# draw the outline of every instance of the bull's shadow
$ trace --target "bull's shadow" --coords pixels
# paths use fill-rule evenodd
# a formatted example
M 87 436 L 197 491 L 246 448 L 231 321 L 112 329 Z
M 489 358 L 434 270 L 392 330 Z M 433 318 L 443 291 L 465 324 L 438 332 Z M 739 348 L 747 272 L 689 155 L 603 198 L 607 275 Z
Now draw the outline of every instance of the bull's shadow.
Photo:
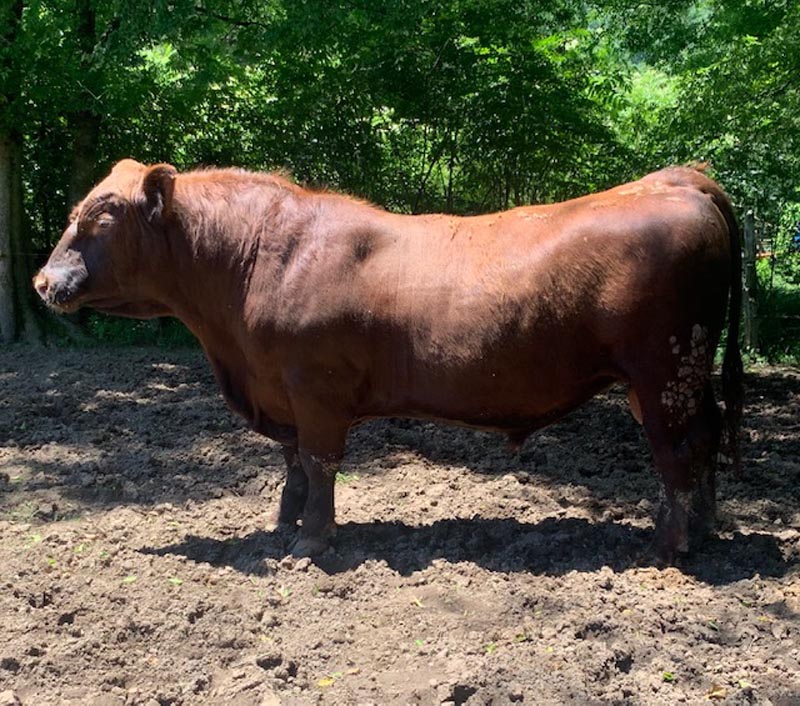
M 626 390 L 616 386 L 547 428 L 532 435 L 517 453 L 511 451 L 503 436 L 411 420 L 389 420 L 373 422 L 369 432 L 357 429 L 352 435 L 347 463 L 360 473 L 369 474 L 374 466 L 392 464 L 396 456 L 410 453 L 419 455 L 435 464 L 462 467 L 485 475 L 522 474 L 533 474 L 539 482 L 561 487 L 580 486 L 588 490 L 596 506 L 625 511 L 643 500 L 655 500 L 660 485 L 642 429 L 628 411 Z M 743 474 L 738 478 L 724 465 L 718 473 L 718 499 L 723 528 L 745 522 L 764 532 L 796 523 L 800 506 L 800 466 L 794 459 L 800 457 L 800 433 L 796 422 L 800 413 L 800 375 L 796 369 L 751 371 L 745 378 L 745 414 L 742 425 Z M 381 456 L 375 460 L 374 438 L 383 438 Z
M 470 562 L 494 571 L 531 573 L 537 575 L 562 575 L 572 571 L 592 572 L 609 565 L 617 573 L 633 566 L 650 564 L 648 546 L 652 536 L 650 531 L 611 521 L 592 522 L 575 518 L 547 518 L 534 524 L 510 519 L 442 519 L 429 525 L 412 527 L 400 522 L 347 523 L 339 527 L 335 547 L 314 562 L 328 574 L 338 574 L 355 568 L 368 560 L 384 560 L 392 569 L 405 576 L 426 568 L 437 558 L 452 562 Z M 710 584 L 725 585 L 755 575 L 781 577 L 798 565 L 783 558 L 778 542 L 772 535 L 734 533 L 730 539 L 710 538 L 700 551 L 680 562 L 680 570 Z M 141 548 L 142 553 L 161 555 L 173 554 L 217 566 L 229 566 L 243 573 L 259 575 L 270 572 L 264 560 L 285 557 L 289 533 L 257 531 L 244 537 L 222 540 L 192 536 L 174 545 Z
M 0 488 L 0 511 L 13 506 L 17 498 L 36 498 L 39 492 L 49 493 L 59 507 L 47 521 L 97 507 L 202 500 L 223 494 L 260 495 L 265 503 L 276 504 L 285 469 L 279 448 L 250 432 L 224 407 L 210 372 L 200 352 L 127 349 L 116 351 L 36 351 L 0 351 L 0 440 L 14 464 L 25 465 L 28 476 L 14 483 L 15 468 L 0 467 L 12 482 L 10 493 Z M 594 504 L 595 523 L 582 520 L 544 520 L 569 530 L 584 554 L 572 556 L 571 566 L 599 561 L 598 549 L 619 542 L 623 557 L 635 552 L 649 540 L 646 532 L 605 521 L 604 509 L 611 509 L 613 518 L 632 517 L 631 511 L 643 499 L 655 501 L 658 484 L 641 430 L 628 413 L 624 391 L 614 390 L 531 437 L 518 454 L 510 453 L 503 437 L 419 421 L 391 420 L 373 422 L 352 432 L 344 469 L 378 482 L 385 469 L 421 458 L 481 475 L 511 474 L 558 490 L 580 487 Z M 800 508 L 800 466 L 792 460 L 800 454 L 800 436 L 795 425 L 800 408 L 800 375 L 790 370 L 750 375 L 745 426 L 745 476 L 741 481 L 721 473 L 719 495 L 724 517 L 766 534 L 791 524 Z M 408 536 L 422 566 L 436 555 L 472 557 L 477 563 L 494 561 L 481 555 L 528 537 L 533 542 L 547 524 L 528 524 L 505 520 L 441 520 L 429 528 L 380 523 L 343 526 L 340 557 L 374 545 L 376 554 L 401 567 L 412 561 L 392 552 L 393 542 Z M 728 551 L 754 557 L 753 572 L 767 573 L 755 560 L 763 554 L 768 570 L 775 545 L 753 535 L 710 545 L 720 550 L 711 560 L 727 561 Z M 557 541 L 513 560 L 517 566 L 555 572 L 561 550 Z M 427 547 L 436 532 L 478 543 L 482 550 L 440 544 Z M 270 557 L 271 534 L 259 534 Z M 423 469 L 413 483 L 429 482 Z M 58 453 L 39 453 L 51 443 Z M 274 554 L 283 556 L 284 548 L 275 544 Z M 614 566 L 615 552 L 603 562 Z M 652 515 L 648 508 L 636 516 Z

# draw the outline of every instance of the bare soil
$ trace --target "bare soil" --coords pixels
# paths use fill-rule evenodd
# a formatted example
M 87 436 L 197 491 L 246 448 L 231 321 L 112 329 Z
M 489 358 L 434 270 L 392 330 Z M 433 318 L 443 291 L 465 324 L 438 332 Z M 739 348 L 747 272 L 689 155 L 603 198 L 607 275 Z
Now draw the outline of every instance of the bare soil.
M 678 567 L 661 568 L 645 559 L 659 487 L 641 431 L 628 413 L 622 391 L 613 391 L 531 438 L 517 455 L 509 452 L 502 437 L 404 420 L 373 422 L 354 431 L 337 485 L 338 536 L 334 548 L 315 563 L 285 556 L 289 537 L 270 528 L 284 473 L 279 447 L 249 431 L 226 409 L 200 352 L 132 349 L 41 350 L 18 347 L 0 352 L 0 703 L 50 704 L 532 704 L 571 703 L 666 704 L 711 701 L 727 704 L 799 704 L 800 693 L 800 371 L 764 368 L 748 374 L 744 478 L 720 474 L 719 535 Z

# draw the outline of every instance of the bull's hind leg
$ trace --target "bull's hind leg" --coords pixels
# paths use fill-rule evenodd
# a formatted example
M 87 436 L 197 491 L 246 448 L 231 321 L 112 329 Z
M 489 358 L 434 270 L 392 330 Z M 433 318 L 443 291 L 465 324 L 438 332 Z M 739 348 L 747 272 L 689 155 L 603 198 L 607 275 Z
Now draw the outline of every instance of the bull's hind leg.
M 691 538 L 694 543 L 699 543 L 714 530 L 716 515 L 716 472 L 721 430 L 721 415 L 715 399 L 712 387 L 708 382 L 704 391 L 700 412 L 690 420 L 688 437 L 692 458 L 692 466 L 696 485 L 690 529 Z
M 638 393 L 643 402 L 643 423 L 652 451 L 656 467 L 663 481 L 663 496 L 656 523 L 655 549 L 665 560 L 670 561 L 696 547 L 714 528 L 716 503 L 715 490 L 716 456 L 719 442 L 720 416 L 710 383 L 706 382 L 700 389 L 679 403 L 665 404 L 663 395 L 656 398 Z
M 677 556 L 697 547 L 714 528 L 716 511 L 716 455 L 719 443 L 720 417 L 709 383 L 702 392 L 697 411 L 684 423 L 670 423 L 670 413 L 645 412 L 644 425 L 653 453 L 656 467 L 662 477 L 664 494 L 656 523 L 655 549 L 668 561 L 673 561 Z
M 691 455 L 687 441 L 678 434 L 671 433 L 661 419 L 654 418 L 654 414 L 645 413 L 644 422 L 657 470 L 661 477 L 663 485 L 663 495 L 657 515 L 653 548 L 656 553 L 668 562 L 673 562 L 678 555 L 689 553 L 689 524 L 692 502 L 693 481 L 691 469 Z
M 642 422 L 651 447 L 656 467 L 663 481 L 663 496 L 656 523 L 654 549 L 666 560 L 673 561 L 678 555 L 688 553 L 692 545 L 713 527 L 715 502 L 715 458 L 719 435 L 719 416 L 710 383 L 710 351 L 704 330 L 695 325 L 685 348 L 689 351 L 681 357 L 681 347 L 674 338 L 670 342 L 673 357 L 661 356 L 644 357 L 651 366 L 633 379 L 635 396 L 641 406 Z

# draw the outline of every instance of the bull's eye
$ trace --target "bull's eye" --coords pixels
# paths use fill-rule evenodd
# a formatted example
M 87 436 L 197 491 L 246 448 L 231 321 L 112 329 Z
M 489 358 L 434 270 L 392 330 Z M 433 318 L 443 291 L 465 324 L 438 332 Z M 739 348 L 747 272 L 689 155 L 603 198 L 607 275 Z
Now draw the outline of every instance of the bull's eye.
M 102 212 L 92 218 L 92 223 L 96 232 L 100 232 L 107 231 L 109 227 L 113 226 L 115 222 L 115 219 L 113 215 L 107 212 Z

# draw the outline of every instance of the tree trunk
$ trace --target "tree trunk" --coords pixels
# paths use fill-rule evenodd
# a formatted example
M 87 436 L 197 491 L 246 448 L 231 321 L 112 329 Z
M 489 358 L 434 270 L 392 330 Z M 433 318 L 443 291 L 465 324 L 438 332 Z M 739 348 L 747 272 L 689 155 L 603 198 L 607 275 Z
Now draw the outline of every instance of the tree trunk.
M 10 343 L 16 336 L 13 277 L 11 267 L 12 263 L 11 234 L 12 221 L 11 204 L 11 177 L 12 171 L 11 142 L 8 136 L 0 133 L 0 343 Z
M 100 131 L 100 117 L 90 108 L 96 101 L 93 92 L 97 90 L 97 71 L 93 54 L 96 48 L 97 38 L 97 19 L 92 0 L 76 0 L 77 22 L 77 41 L 80 54 L 80 64 L 84 75 L 83 84 L 83 108 L 71 114 L 69 119 L 73 140 L 72 168 L 68 190 L 69 204 L 70 208 L 84 197 L 94 184 L 97 158 L 97 148 Z
M 73 143 L 72 166 L 68 188 L 68 207 L 71 208 L 81 201 L 91 189 L 95 181 L 96 158 L 99 133 L 99 119 L 87 109 L 73 114 L 70 118 L 72 129 Z M 64 320 L 72 323 L 79 329 L 88 329 L 89 312 L 83 308 L 76 312 L 65 316 Z
M 67 188 L 68 208 L 71 208 L 83 199 L 94 185 L 97 157 L 97 149 L 100 130 L 100 117 L 90 108 L 96 101 L 95 96 L 97 77 L 95 62 L 93 55 L 97 41 L 97 19 L 92 0 L 76 0 L 76 23 L 77 46 L 80 56 L 80 65 L 83 73 L 82 92 L 83 108 L 69 113 L 68 118 L 72 140 L 72 163 Z M 62 322 L 73 326 L 76 332 L 87 327 L 89 315 L 88 310 L 82 309 L 75 313 L 64 317 Z
M 18 77 L 15 64 L 11 62 L 11 49 L 16 39 L 23 10 L 22 0 L 16 0 L 3 16 L 3 25 L 0 29 L 0 43 L 5 50 L 0 57 L 0 75 L 4 75 L 5 81 L 0 87 L 0 96 L 6 100 L 0 100 L 4 110 L 0 118 L 0 343 L 7 343 L 15 339 L 16 333 L 16 318 L 12 266 L 12 231 L 13 225 L 11 189 L 12 183 L 12 141 L 8 127 L 13 124 L 13 115 L 10 109 L 18 96 L 12 87 Z
M 97 158 L 97 146 L 100 126 L 98 117 L 88 111 L 81 111 L 71 117 L 74 144 L 72 166 L 68 195 L 70 208 L 84 198 L 95 182 L 95 173 Z
M 23 167 L 22 163 L 23 149 L 22 136 L 13 133 L 10 143 L 11 147 L 11 170 L 10 177 L 12 276 L 15 297 L 17 332 L 19 339 L 29 343 L 42 344 L 44 339 L 42 327 L 44 317 L 35 309 L 34 301 L 38 302 L 38 297 L 34 295 L 31 283 L 34 270 L 34 257 L 32 251 L 30 224 L 25 213 L 23 194 Z

